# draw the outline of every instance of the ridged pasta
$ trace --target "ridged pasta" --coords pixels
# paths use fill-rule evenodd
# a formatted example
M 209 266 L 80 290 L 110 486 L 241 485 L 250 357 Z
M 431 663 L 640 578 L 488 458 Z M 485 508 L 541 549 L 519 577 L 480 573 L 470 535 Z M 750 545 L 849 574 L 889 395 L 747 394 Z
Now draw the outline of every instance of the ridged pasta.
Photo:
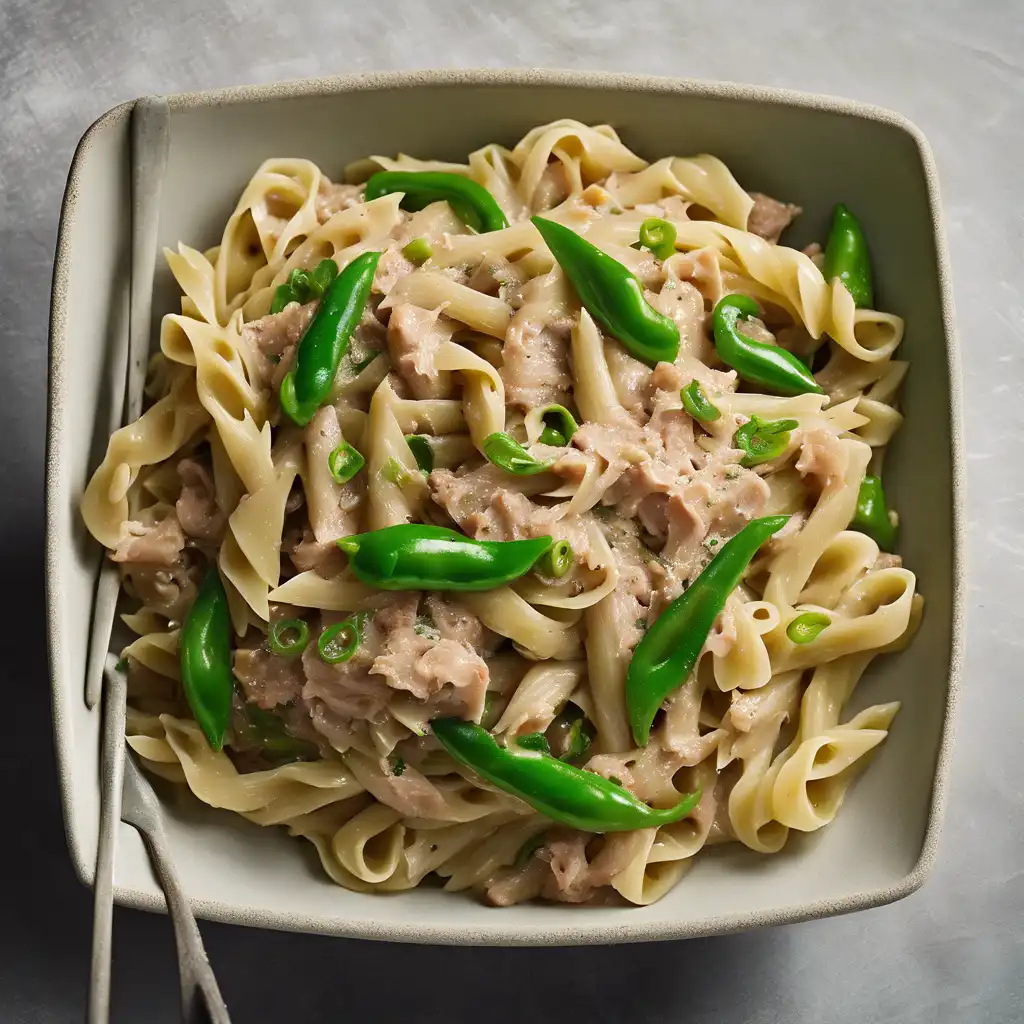
M 813 831 L 829 823 L 891 729 L 899 702 L 879 703 L 849 717 L 845 710 L 873 658 L 905 648 L 924 613 L 914 573 L 855 526 L 859 490 L 866 473 L 880 473 L 888 444 L 902 425 L 899 392 L 909 366 L 897 356 L 905 325 L 897 314 L 857 307 L 843 283 L 823 277 L 821 259 L 758 235 L 774 201 L 746 193 L 722 161 L 708 154 L 646 158 L 630 151 L 613 128 L 564 119 L 532 129 L 513 148 L 485 144 L 461 163 L 379 155 L 350 165 L 337 184 L 306 158 L 269 158 L 255 170 L 214 248 L 163 251 L 181 291 L 180 308 L 164 316 L 147 383 L 148 411 L 115 433 L 81 500 L 85 524 L 118 562 L 133 605 L 121 616 L 136 638 L 122 651 L 130 670 L 126 740 L 149 771 L 190 790 L 200 801 L 310 841 L 333 882 L 359 892 L 402 892 L 436 874 L 450 892 L 470 891 L 498 905 L 531 898 L 649 905 L 681 882 L 703 848 L 734 840 L 764 855 L 783 849 L 791 830 Z M 593 835 L 551 820 L 455 761 L 431 735 L 430 720 L 453 714 L 481 724 L 506 746 L 538 732 L 576 765 L 617 781 L 654 807 L 668 807 L 699 788 L 700 798 L 683 819 L 659 828 Z M 489 541 L 549 536 L 572 547 L 564 575 L 543 562 L 508 585 L 481 591 L 403 594 L 361 583 L 335 544 L 341 537 L 403 523 L 440 524 Z M 659 616 L 688 589 L 724 543 L 753 517 L 790 515 L 724 603 L 690 673 L 665 700 L 644 747 L 635 746 L 625 684 L 634 649 Z M 369 299 L 318 411 L 300 428 L 279 407 L 280 380 L 293 365 L 316 299 L 269 314 L 279 287 L 329 257 L 342 269 L 363 252 L 381 253 Z M 648 367 L 589 313 L 529 218 L 537 212 L 575 231 L 634 272 L 648 302 L 680 328 L 676 361 Z M 219 570 L 235 635 L 235 693 L 223 750 L 213 751 L 189 713 L 181 677 L 180 630 L 203 568 Z M 821 394 L 763 395 L 717 358 L 708 314 L 726 293 L 751 295 L 764 315 L 745 329 L 814 363 Z M 379 169 L 460 174 L 489 190 L 509 221 L 500 231 L 471 232 L 446 201 L 404 210 L 401 192 L 366 201 L 363 183 Z M 784 452 L 751 466 L 735 432 L 753 417 L 794 421 Z M 487 463 L 484 440 L 505 431 L 548 465 L 521 477 Z M 350 616 L 360 635 L 352 657 L 329 663 L 319 645 L 322 631 Z M 273 623 L 296 617 L 307 625 L 310 645 L 291 660 L 275 653 Z M 676 252 L 657 258 L 638 242 L 642 225 L 653 216 L 673 224 Z M 700 423 L 687 413 L 680 390 L 697 380 L 720 414 Z M 366 465 L 347 481 L 335 476 L 330 455 L 344 443 L 358 450 Z M 551 404 L 563 405 L 578 426 L 572 438 L 544 432 Z M 789 630 L 808 611 L 824 616 L 828 624 L 811 639 Z M 286 763 L 278 763 L 262 730 L 275 721 Z

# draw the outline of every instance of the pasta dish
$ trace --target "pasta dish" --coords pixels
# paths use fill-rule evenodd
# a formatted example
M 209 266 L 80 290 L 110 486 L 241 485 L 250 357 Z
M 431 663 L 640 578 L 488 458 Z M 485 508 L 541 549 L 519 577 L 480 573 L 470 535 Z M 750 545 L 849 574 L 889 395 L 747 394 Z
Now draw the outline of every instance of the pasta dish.
M 868 243 L 855 213 L 837 204 L 823 242 L 798 250 L 779 241 L 800 208 L 744 189 L 715 156 L 643 160 L 609 128 L 564 120 L 533 129 L 511 149 L 489 144 L 460 163 L 376 156 L 347 167 L 338 183 L 305 158 L 269 159 L 255 171 L 214 248 L 164 250 L 181 292 L 180 310 L 163 316 L 141 417 L 116 431 L 81 500 L 83 520 L 121 570 L 124 622 L 135 635 L 118 665 L 128 676 L 127 740 L 148 771 L 187 788 L 202 802 L 310 840 L 331 880 L 354 891 L 405 890 L 426 881 L 503 906 L 530 899 L 649 905 L 677 884 L 704 847 L 735 840 L 760 853 L 778 853 L 791 833 L 826 826 L 890 729 L 898 703 L 846 708 L 869 662 L 908 643 L 922 612 L 914 575 L 894 552 L 898 520 L 881 487 L 884 450 L 900 424 L 902 319 L 876 309 Z

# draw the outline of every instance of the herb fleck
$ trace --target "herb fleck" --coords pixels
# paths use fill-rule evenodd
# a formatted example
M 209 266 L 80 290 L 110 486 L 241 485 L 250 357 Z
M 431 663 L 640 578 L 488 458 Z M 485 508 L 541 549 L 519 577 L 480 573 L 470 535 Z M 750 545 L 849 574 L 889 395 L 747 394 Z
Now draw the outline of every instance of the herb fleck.
M 399 757 L 393 762 L 392 772 L 395 777 L 401 777 L 406 768 L 406 763 L 403 758 Z

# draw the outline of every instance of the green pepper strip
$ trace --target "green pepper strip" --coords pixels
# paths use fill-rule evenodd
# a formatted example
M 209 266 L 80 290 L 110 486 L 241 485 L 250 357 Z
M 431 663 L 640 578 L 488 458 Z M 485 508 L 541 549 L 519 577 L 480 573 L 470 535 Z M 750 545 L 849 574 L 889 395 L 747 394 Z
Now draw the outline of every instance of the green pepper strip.
M 451 756 L 501 790 L 522 799 L 540 813 L 555 821 L 587 832 L 602 833 L 656 827 L 679 820 L 691 812 L 700 800 L 700 790 L 686 796 L 672 808 L 658 809 L 648 806 L 628 790 L 595 773 L 577 768 L 543 753 L 517 753 L 498 745 L 490 734 L 478 725 L 455 718 L 441 718 L 431 723 L 434 733 Z
M 347 348 L 353 331 L 360 321 L 369 295 L 380 252 L 365 252 L 349 263 L 333 282 L 325 294 L 298 347 L 295 368 L 286 375 L 280 386 L 280 403 L 282 408 L 297 425 L 304 426 L 329 396 L 342 358 Z
M 789 445 L 791 438 L 790 431 L 800 426 L 798 421 L 790 419 L 773 421 L 765 421 L 755 414 L 748 421 L 737 429 L 733 437 L 733 445 L 746 453 L 739 463 L 746 469 L 771 460 L 781 455 Z
M 389 193 L 402 192 L 401 207 L 408 210 L 419 210 L 434 202 L 447 201 L 455 213 L 468 227 L 478 232 L 496 231 L 509 226 L 507 218 L 491 194 L 475 181 L 462 175 L 435 171 L 381 171 L 371 176 L 366 184 L 366 200 L 370 201 Z
M 572 546 L 568 540 L 563 539 L 554 543 L 539 559 L 536 567 L 542 574 L 558 579 L 564 577 L 570 570 L 574 562 L 574 554 Z
M 889 516 L 885 495 L 880 477 L 871 474 L 864 476 L 859 489 L 856 510 L 850 525 L 853 529 L 865 534 L 875 541 L 882 550 L 890 552 L 895 548 L 896 529 Z
M 707 397 L 698 380 L 694 379 L 680 391 L 683 407 L 689 415 L 700 422 L 712 422 L 718 419 L 721 415 L 720 411 Z
M 568 409 L 558 404 L 550 404 L 542 409 L 541 416 L 544 427 L 539 436 L 539 442 L 560 447 L 567 446 L 577 430 L 579 425 Z
M 807 393 L 822 393 L 809 368 L 793 354 L 776 345 L 759 342 L 741 333 L 738 328 L 738 319 L 758 316 L 760 309 L 757 302 L 749 296 L 738 293 L 725 296 L 716 304 L 712 315 L 715 345 L 720 358 L 744 380 L 781 395 L 789 396 Z
M 401 524 L 337 540 L 338 547 L 349 555 L 350 565 L 357 578 L 366 584 L 389 590 L 481 591 L 500 587 L 525 574 L 552 544 L 551 536 L 511 541 L 477 541 L 445 528 L 425 525 Z
M 328 468 L 334 480 L 340 484 L 344 484 L 353 478 L 365 465 L 365 458 L 359 451 L 343 439 L 340 444 L 329 453 L 328 460 Z
M 302 619 L 289 619 L 275 622 L 270 625 L 267 640 L 267 645 L 274 655 L 290 658 L 294 657 L 301 653 L 308 643 L 310 635 L 308 626 Z
M 830 282 L 838 278 L 848 290 L 857 308 L 873 308 L 872 268 L 866 238 L 858 220 L 844 204 L 837 204 L 834 208 L 830 231 L 827 242 L 822 273 L 825 279 Z
M 779 515 L 752 520 L 723 547 L 682 595 L 670 604 L 647 630 L 634 650 L 627 674 L 626 691 L 627 708 L 634 738 L 638 746 L 646 746 L 654 718 L 666 697 L 686 681 L 696 662 L 716 617 L 722 610 L 728 597 L 739 583 L 748 565 L 764 542 L 786 524 L 789 516 Z
M 826 614 L 819 612 L 804 612 L 794 618 L 787 627 L 786 632 L 788 638 L 795 644 L 802 645 L 812 642 L 820 633 L 831 625 L 831 618 Z
M 646 301 L 641 283 L 626 267 L 563 225 L 535 216 L 532 220 L 555 259 L 573 286 L 582 304 L 605 329 L 617 338 L 632 355 L 652 366 L 661 361 L 673 362 L 678 354 L 680 341 L 679 330 L 675 322 L 657 311 Z
M 423 472 L 429 474 L 434 468 L 434 453 L 429 441 L 424 435 L 405 435 L 405 440 L 413 455 L 419 469 Z
M 502 432 L 495 432 L 485 437 L 482 448 L 483 453 L 488 460 L 508 473 L 520 476 L 530 476 L 546 471 L 554 465 L 555 459 L 540 461 L 533 456 L 509 434 Z
M 226 593 L 217 568 L 213 566 L 208 571 L 182 626 L 180 636 L 180 671 L 184 692 L 193 714 L 213 750 L 221 750 L 230 713 L 234 681 L 232 671 L 231 624 Z
M 642 247 L 648 249 L 659 259 L 663 261 L 675 254 L 676 228 L 668 221 L 658 218 L 648 218 L 641 225 L 639 235 L 639 242 Z

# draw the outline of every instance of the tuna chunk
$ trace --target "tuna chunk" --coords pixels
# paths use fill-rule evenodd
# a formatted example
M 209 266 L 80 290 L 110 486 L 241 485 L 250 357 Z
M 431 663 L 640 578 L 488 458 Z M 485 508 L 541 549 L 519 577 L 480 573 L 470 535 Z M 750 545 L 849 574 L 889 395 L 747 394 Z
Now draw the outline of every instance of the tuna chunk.
M 235 651 L 233 664 L 234 674 L 245 694 L 246 700 L 264 709 L 270 709 L 295 700 L 300 694 L 305 681 L 301 661 L 297 658 L 287 658 L 276 655 L 262 648 L 249 649 L 241 648 Z
M 451 372 L 437 370 L 435 363 L 437 352 L 444 343 L 450 340 L 455 330 L 455 324 L 446 318 L 442 319 L 440 309 L 429 311 L 408 303 L 399 303 L 392 310 L 387 333 L 388 347 L 394 367 L 408 385 L 413 397 L 423 399 L 446 397 L 452 392 Z
M 364 201 L 365 186 L 330 182 L 325 178 L 321 178 L 320 187 L 315 203 L 318 221 L 323 224 L 337 213 L 360 204 Z
M 215 486 L 209 469 L 203 463 L 186 457 L 178 463 L 177 471 L 182 483 L 182 489 L 175 507 L 178 521 L 186 534 L 199 540 L 211 542 L 219 542 L 226 525 L 226 516 L 217 506 Z
M 800 207 L 793 204 L 784 203 L 761 193 L 753 192 L 749 194 L 755 202 L 748 216 L 747 230 L 772 242 L 777 242 L 782 233 L 802 211 Z
M 176 515 L 172 512 L 157 523 L 129 520 L 122 525 L 122 536 L 110 557 L 114 562 L 143 564 L 169 567 L 175 565 L 185 545 L 184 533 Z

